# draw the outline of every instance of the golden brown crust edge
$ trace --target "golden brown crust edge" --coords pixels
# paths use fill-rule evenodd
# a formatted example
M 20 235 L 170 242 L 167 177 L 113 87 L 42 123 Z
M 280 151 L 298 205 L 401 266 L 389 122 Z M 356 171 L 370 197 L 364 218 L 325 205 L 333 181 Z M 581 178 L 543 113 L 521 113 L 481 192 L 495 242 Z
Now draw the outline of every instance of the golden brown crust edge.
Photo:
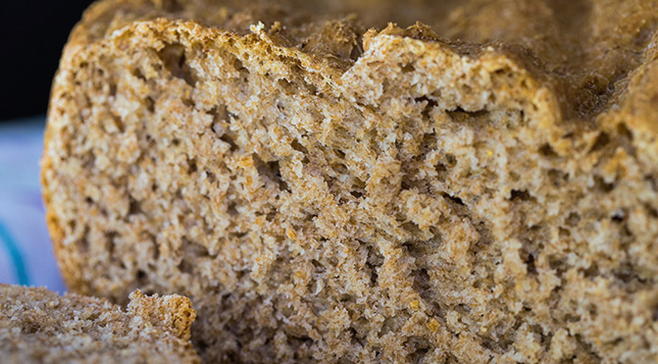
M 63 279 L 70 290 L 76 292 L 83 294 L 90 294 L 90 291 L 76 273 L 80 271 L 79 266 L 72 262 L 67 262 L 67 255 L 63 253 L 62 247 L 64 236 L 63 230 L 60 226 L 57 216 L 50 206 L 52 193 L 50 192 L 47 175 L 52 169 L 52 162 L 48 154 L 44 152 L 41 161 L 41 170 L 40 174 L 42 189 L 42 196 L 45 208 L 45 220 L 52 244 L 54 253 Z M 49 145 L 51 139 L 49 129 L 47 127 L 44 137 L 44 147 Z

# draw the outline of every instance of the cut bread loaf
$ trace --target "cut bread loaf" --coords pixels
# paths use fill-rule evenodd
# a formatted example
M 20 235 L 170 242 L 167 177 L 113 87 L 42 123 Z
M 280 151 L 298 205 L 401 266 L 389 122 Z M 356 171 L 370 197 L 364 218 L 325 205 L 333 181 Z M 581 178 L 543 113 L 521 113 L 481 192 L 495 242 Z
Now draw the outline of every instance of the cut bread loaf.
M 658 72 L 655 1 L 469 1 L 423 2 L 375 1 L 277 2 L 104 0 L 92 6 L 71 35 L 54 82 L 48 120 L 42 174 L 49 227 L 63 275 L 73 291 L 120 300 L 133 289 L 190 295 L 199 313 L 192 339 L 205 360 L 232 362 L 512 362 L 649 363 L 658 360 Z
M 6 363 L 200 363 L 199 359 L 190 342 L 190 329 L 196 315 L 188 298 L 176 295 L 147 297 L 140 291 L 132 292 L 126 311 L 104 299 L 68 294 L 61 296 L 44 288 L 32 288 L 0 284 L 0 362 Z

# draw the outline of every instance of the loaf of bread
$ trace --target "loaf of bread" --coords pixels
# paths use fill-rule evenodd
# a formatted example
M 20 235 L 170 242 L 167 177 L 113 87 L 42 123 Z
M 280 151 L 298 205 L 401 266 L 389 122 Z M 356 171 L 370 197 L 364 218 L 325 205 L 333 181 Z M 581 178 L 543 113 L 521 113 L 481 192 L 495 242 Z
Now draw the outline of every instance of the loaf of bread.
M 130 302 L 125 310 L 102 299 L 70 294 L 62 296 L 46 289 L 0 284 L 0 362 L 7 363 L 199 363 L 200 359 L 190 343 L 190 330 L 196 314 L 188 298 L 176 295 L 147 297 L 139 290 L 130 294 Z
M 189 295 L 199 313 L 192 340 L 205 360 L 226 362 L 521 363 L 655 363 L 658 359 L 658 68 L 657 0 L 385 1 L 320 1 L 102 0 L 91 7 L 71 35 L 54 82 L 47 127 L 42 175 L 49 227 L 63 275 L 73 291 L 121 300 L 131 289 Z

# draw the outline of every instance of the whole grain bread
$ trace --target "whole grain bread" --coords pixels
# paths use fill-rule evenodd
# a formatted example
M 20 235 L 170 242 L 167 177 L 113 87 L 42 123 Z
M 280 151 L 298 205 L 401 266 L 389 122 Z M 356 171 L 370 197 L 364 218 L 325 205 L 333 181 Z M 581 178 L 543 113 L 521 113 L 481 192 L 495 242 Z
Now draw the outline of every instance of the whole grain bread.
M 102 0 L 91 7 L 71 35 L 54 82 L 48 120 L 42 174 L 48 221 L 62 272 L 71 289 L 120 301 L 133 288 L 162 293 L 177 292 L 191 296 L 200 318 L 193 327 L 193 341 L 205 360 L 231 362 L 509 362 L 652 363 L 658 360 L 658 120 L 657 1 L 649 0 L 383 1 L 318 1 Z
M 190 342 L 190 329 L 196 315 L 188 298 L 176 295 L 147 297 L 140 290 L 130 294 L 130 302 L 125 310 L 104 299 L 68 294 L 61 296 L 44 288 L 33 288 L 0 284 L 0 362 L 6 363 L 200 363 L 199 359 Z

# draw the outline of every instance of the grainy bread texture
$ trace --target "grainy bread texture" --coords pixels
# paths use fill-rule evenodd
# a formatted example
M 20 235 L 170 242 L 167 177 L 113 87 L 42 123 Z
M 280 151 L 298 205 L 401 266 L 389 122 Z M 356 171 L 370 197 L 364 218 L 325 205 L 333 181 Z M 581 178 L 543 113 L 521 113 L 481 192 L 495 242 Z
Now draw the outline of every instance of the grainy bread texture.
M 44 288 L 32 288 L 0 284 L 0 362 L 7 363 L 199 363 L 200 359 L 190 343 L 190 329 L 196 315 L 188 298 L 176 295 L 147 297 L 139 290 L 130 294 L 130 302 L 125 310 L 103 299 L 70 294 L 61 296 Z
M 655 363 L 658 359 L 658 117 L 657 0 L 613 0 L 419 1 L 292 1 L 281 2 L 104 0 L 92 6 L 72 34 L 53 85 L 43 163 L 43 182 L 49 225 L 63 274 L 72 290 L 119 300 L 136 287 L 159 293 L 178 292 L 191 296 L 200 318 L 193 327 L 193 341 L 206 361 L 261 362 L 514 363 Z

